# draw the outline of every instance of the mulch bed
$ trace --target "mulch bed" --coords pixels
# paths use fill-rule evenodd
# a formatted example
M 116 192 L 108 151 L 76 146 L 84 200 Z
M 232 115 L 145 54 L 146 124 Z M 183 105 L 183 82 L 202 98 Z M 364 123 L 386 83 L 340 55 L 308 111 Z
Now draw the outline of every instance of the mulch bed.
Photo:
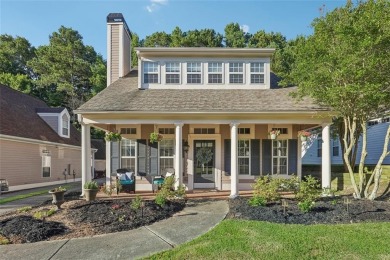
M 312 211 L 307 213 L 300 212 L 296 201 L 291 199 L 286 199 L 288 206 L 285 214 L 281 203 L 270 203 L 263 207 L 261 206 L 253 207 L 248 204 L 249 198 L 240 197 L 229 201 L 229 205 L 230 209 L 228 217 L 231 218 L 251 220 L 265 221 L 277 223 L 294 224 L 331 224 L 348 223 L 371 222 L 386 222 L 390 221 L 390 202 L 388 199 L 380 201 L 356 200 L 352 200 L 348 212 L 346 206 L 342 197 L 328 198 L 321 198 L 315 205 Z
M 10 243 L 26 243 L 65 238 L 70 238 L 130 230 L 170 217 L 185 207 L 185 200 L 169 201 L 162 208 L 153 201 L 145 201 L 145 207 L 137 209 L 131 207 L 132 199 L 113 200 L 101 200 L 89 202 L 82 200 L 77 200 L 69 201 L 63 204 L 62 209 L 44 220 L 32 217 L 34 212 L 51 209 L 53 206 L 48 203 L 25 213 L 15 213 L 9 214 L 0 218 L 0 237 L 7 238 Z M 70 194 L 65 198 L 70 199 L 70 198 L 77 199 L 80 194 Z

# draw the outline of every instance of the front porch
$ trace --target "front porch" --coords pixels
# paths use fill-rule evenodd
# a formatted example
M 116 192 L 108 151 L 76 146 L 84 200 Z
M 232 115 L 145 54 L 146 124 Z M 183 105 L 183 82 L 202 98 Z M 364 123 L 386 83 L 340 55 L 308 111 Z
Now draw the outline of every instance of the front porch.
M 198 189 L 215 190 L 219 196 L 225 196 L 235 197 L 249 190 L 257 177 L 267 175 L 271 175 L 286 178 L 296 175 L 300 178 L 302 174 L 301 160 L 303 143 L 297 136 L 298 131 L 322 126 L 322 187 L 330 187 L 330 152 L 329 141 L 330 135 L 329 122 L 316 118 L 280 120 L 269 120 L 269 123 L 261 122 L 248 122 L 248 120 L 236 121 L 214 121 L 206 120 L 194 122 L 194 120 L 158 120 L 136 123 L 132 120 L 107 120 L 87 118 L 81 117 L 83 138 L 87 139 L 91 126 L 111 132 L 122 133 L 122 142 L 106 142 L 106 184 L 110 184 L 118 169 L 125 168 L 135 173 L 136 179 L 136 192 L 152 192 L 152 180 L 154 176 L 161 175 L 168 169 L 174 168 L 176 181 L 175 186 L 184 185 L 189 194 L 197 194 Z M 157 143 L 151 143 L 149 139 L 152 132 L 163 134 L 163 140 Z M 268 133 L 273 129 L 281 130 L 281 134 L 273 141 Z M 83 153 L 87 153 L 90 148 L 83 146 Z M 83 171 L 83 182 L 88 181 Z M 83 161 L 85 168 L 88 162 Z

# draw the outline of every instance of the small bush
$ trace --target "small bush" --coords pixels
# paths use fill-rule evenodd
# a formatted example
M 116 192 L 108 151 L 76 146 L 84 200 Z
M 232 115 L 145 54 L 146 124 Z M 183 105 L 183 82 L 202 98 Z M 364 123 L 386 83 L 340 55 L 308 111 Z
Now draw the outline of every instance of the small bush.
M 162 207 L 163 206 L 165 205 L 167 200 L 165 195 L 163 193 L 159 192 L 156 196 L 155 201 L 155 203 Z
M 5 237 L 2 235 L 0 235 L 0 245 L 5 245 L 10 244 L 10 243 L 9 239 Z
M 298 191 L 296 193 L 296 199 L 301 202 L 306 201 L 315 201 L 319 196 L 321 192 L 320 187 L 319 181 L 310 175 L 305 177 L 305 181 L 300 182 Z
M 258 196 L 253 196 L 248 202 L 249 205 L 253 207 L 262 206 L 266 206 L 266 204 L 267 202 L 265 198 Z
M 269 177 L 271 176 L 266 176 L 258 178 L 253 186 L 254 190 L 254 197 L 260 197 L 265 198 L 266 202 L 279 200 L 280 199 L 280 195 L 278 191 L 279 189 L 280 183 L 280 179 L 274 178 Z
M 32 208 L 31 206 L 27 206 L 17 209 L 17 211 L 18 213 L 27 212 L 33 209 Z
M 309 199 L 307 200 L 305 200 L 298 203 L 298 206 L 301 211 L 305 213 L 310 212 L 314 206 L 315 205 L 315 201 L 313 201 Z
M 52 215 L 56 212 L 56 209 L 53 208 L 49 210 L 44 210 L 38 211 L 33 214 L 33 217 L 37 219 L 43 219 Z
M 137 195 L 132 201 L 130 207 L 135 210 L 139 209 L 140 208 L 142 203 L 142 199 L 141 196 Z
M 89 181 L 84 184 L 84 189 L 90 189 L 95 190 L 99 189 L 99 186 L 96 181 Z

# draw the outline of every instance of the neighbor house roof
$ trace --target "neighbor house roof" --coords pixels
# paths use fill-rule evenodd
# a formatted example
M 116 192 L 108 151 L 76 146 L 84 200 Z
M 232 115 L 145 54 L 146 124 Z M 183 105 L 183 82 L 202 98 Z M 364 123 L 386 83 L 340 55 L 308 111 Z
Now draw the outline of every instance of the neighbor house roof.
M 64 107 L 60 107 L 56 108 L 47 107 L 45 108 L 37 108 L 34 110 L 38 113 L 53 113 L 57 114 L 62 112 L 62 111 L 66 109 Z
M 125 77 L 121 78 L 109 86 L 97 95 L 77 109 L 76 113 L 110 111 L 159 112 L 223 112 L 227 113 L 232 112 L 263 112 L 326 111 L 327 109 L 316 104 L 310 98 L 305 98 L 301 100 L 297 100 L 289 96 L 297 87 L 264 89 L 184 89 L 149 89 L 143 90 L 138 88 L 138 72 L 134 70 Z
M 53 112 L 58 113 L 62 112 L 65 108 L 51 108 L 42 101 L 36 98 L 15 90 L 7 86 L 0 84 L 0 134 L 20 137 L 39 140 L 71 145 L 80 146 L 81 140 L 80 134 L 71 124 L 70 129 L 70 138 L 64 138 L 59 136 L 37 113 L 37 111 L 42 111 L 41 113 Z

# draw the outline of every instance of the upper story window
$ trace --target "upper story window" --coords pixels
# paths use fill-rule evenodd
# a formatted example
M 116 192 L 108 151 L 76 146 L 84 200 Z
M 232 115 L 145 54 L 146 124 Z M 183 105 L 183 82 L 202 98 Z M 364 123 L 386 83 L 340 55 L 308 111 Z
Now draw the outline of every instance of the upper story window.
M 144 82 L 145 83 L 159 83 L 159 72 L 158 63 L 156 62 L 144 62 L 143 64 Z
M 194 134 L 215 134 L 215 128 L 194 128 Z
M 159 133 L 162 134 L 175 134 L 175 132 L 174 128 L 159 128 Z
M 62 134 L 63 136 L 67 136 L 68 138 L 69 134 L 69 118 L 67 114 L 63 114 L 62 117 Z
M 223 66 L 222 62 L 212 62 L 208 63 L 208 83 L 215 84 L 219 84 L 223 83 Z
M 238 128 L 238 134 L 250 134 L 250 128 Z
M 166 65 L 166 83 L 169 84 L 180 84 L 180 63 L 178 62 L 167 62 Z
M 264 63 L 260 62 L 255 62 L 250 64 L 250 79 L 252 84 L 263 84 L 265 76 L 264 75 Z
M 192 84 L 200 84 L 202 79 L 201 63 L 199 62 L 191 62 L 187 63 L 187 83 Z
M 232 62 L 234 63 L 229 63 L 229 83 L 243 83 L 244 74 L 243 71 L 243 63 L 237 62 Z
M 121 128 L 120 131 L 121 134 L 137 134 L 136 128 Z

